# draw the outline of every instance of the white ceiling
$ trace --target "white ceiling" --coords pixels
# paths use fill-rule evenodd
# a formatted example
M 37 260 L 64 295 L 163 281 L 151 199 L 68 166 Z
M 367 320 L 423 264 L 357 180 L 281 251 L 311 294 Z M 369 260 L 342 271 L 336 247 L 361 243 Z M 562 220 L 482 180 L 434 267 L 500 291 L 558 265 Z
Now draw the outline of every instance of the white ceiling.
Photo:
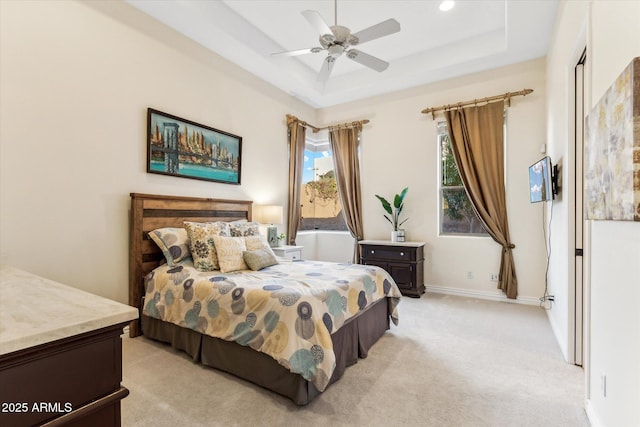
M 334 25 L 334 0 L 127 0 L 130 4 L 257 76 L 314 107 L 325 107 L 545 56 L 548 48 L 559 0 L 458 0 L 450 12 L 439 11 L 440 0 L 337 0 L 337 22 L 354 33 L 390 18 L 397 19 L 402 31 L 359 45 L 357 49 L 391 63 L 386 71 L 379 73 L 351 60 L 344 55 L 338 58 L 328 82 L 324 85 L 315 81 L 327 52 L 291 57 L 270 55 L 276 52 L 308 48 L 319 46 L 318 33 L 300 13 L 305 10 L 317 10 L 329 26 Z

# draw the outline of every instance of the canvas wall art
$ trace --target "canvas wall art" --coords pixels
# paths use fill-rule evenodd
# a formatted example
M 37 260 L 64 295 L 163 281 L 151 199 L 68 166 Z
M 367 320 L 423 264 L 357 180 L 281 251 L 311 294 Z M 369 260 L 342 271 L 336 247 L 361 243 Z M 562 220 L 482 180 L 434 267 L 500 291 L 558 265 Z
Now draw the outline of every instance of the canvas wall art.
M 234 184 L 240 184 L 242 138 L 238 136 L 149 108 L 148 111 L 147 172 L 203 180 Z
M 640 221 L 640 57 L 635 57 L 613 83 L 586 118 L 585 130 L 586 134 L 585 145 L 585 199 L 586 219 L 597 220 L 619 220 Z

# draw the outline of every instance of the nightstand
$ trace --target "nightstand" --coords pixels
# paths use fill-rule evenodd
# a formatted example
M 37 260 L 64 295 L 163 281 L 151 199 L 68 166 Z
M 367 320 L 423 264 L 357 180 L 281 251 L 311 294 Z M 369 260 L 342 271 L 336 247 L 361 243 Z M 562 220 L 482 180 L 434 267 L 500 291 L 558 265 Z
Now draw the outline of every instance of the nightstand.
M 298 260 L 302 259 L 302 252 L 303 246 L 299 246 L 283 245 L 284 246 L 273 247 L 271 248 L 277 256 L 293 260 Z
M 360 263 L 367 265 L 375 265 L 380 267 L 387 271 L 392 277 L 403 295 L 419 298 L 421 294 L 425 292 L 424 279 L 424 242 L 398 242 L 365 240 L 358 242 L 361 246 L 361 254 Z

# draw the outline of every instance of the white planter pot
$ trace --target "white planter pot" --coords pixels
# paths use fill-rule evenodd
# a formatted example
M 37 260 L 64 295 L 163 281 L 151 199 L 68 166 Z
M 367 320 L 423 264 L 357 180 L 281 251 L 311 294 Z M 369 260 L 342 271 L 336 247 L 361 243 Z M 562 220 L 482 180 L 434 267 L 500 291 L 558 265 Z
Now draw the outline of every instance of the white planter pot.
M 391 231 L 391 242 L 397 242 L 398 240 L 398 232 L 396 231 Z

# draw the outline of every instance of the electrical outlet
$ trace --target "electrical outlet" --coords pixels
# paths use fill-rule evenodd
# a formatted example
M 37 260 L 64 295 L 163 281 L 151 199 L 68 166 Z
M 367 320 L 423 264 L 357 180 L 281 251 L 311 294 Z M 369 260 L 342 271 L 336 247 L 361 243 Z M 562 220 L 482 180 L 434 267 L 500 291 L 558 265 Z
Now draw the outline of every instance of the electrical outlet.
M 473 279 L 474 277 L 474 273 L 472 271 L 468 271 L 470 272 L 467 272 L 467 279 Z
M 494 281 L 495 282 L 499 280 L 499 275 L 497 274 L 490 274 L 490 281 Z

